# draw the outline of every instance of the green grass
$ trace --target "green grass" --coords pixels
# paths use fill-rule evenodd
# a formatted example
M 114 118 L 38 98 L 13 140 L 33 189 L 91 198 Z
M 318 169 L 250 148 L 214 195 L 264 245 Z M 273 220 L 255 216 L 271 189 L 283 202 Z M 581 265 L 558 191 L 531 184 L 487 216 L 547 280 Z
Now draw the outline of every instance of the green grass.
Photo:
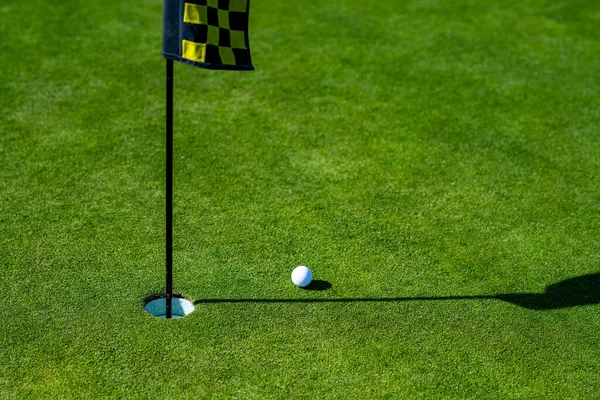
M 191 316 L 175 321 L 154 320 L 141 308 L 147 296 L 164 288 L 164 62 L 160 57 L 161 1 L 5 1 L 0 7 L 2 66 L 0 112 L 0 398 L 395 398 L 600 399 L 600 307 L 596 294 L 591 305 L 534 309 L 495 299 L 325 302 L 321 300 L 469 296 L 543 292 L 552 283 L 600 272 L 600 3 L 582 0 L 470 1 L 327 1 L 253 0 L 251 18 L 251 44 L 256 72 L 205 71 L 178 64 L 175 69 L 175 290 L 199 302 Z M 292 286 L 288 276 L 295 265 L 311 266 L 316 278 L 332 283 L 329 291 L 303 291 Z M 202 302 L 211 299 L 320 300 L 315 302 Z

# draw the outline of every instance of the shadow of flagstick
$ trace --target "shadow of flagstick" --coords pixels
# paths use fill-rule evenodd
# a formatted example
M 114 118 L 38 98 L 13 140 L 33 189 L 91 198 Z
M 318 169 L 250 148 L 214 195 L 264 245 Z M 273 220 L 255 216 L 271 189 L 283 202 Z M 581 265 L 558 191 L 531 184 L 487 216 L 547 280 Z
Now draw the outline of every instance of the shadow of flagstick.
M 205 304 L 236 303 L 343 303 L 388 302 L 433 301 L 485 300 L 502 300 L 532 310 L 549 310 L 588 305 L 600 304 L 600 274 L 592 274 L 572 278 L 547 286 L 545 293 L 526 293 L 461 296 L 427 296 L 405 297 L 369 298 L 335 298 L 321 299 L 317 298 L 307 299 L 207 299 L 194 301 L 194 305 Z M 325 281 L 320 281 L 320 285 L 330 288 L 331 284 Z

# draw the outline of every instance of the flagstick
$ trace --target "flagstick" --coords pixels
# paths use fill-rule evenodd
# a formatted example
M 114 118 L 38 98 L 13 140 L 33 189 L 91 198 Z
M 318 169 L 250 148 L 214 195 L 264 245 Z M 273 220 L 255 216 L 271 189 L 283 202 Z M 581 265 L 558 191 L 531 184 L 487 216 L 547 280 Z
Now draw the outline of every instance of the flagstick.
M 172 318 L 172 263 L 173 259 L 172 254 L 172 226 L 173 204 L 173 60 L 167 58 L 166 79 L 166 318 Z

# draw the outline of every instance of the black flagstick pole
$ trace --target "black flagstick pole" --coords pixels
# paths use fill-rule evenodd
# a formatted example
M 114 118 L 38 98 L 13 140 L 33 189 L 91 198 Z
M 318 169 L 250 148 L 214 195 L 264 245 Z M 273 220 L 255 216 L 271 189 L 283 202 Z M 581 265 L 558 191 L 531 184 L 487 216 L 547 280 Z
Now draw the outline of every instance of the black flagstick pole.
M 173 60 L 167 58 L 166 79 L 166 318 L 172 318 L 172 263 L 173 259 L 172 254 L 172 227 L 173 205 Z

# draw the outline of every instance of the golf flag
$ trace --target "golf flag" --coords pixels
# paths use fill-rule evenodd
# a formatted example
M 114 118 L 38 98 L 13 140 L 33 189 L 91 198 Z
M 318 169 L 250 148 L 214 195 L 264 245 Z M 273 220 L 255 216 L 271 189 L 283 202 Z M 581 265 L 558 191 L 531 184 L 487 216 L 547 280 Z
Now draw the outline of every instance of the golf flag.
M 248 34 L 249 0 L 164 0 L 163 19 L 163 39 L 162 54 L 164 58 L 178 61 L 201 68 L 233 70 L 254 70 L 251 61 Z

